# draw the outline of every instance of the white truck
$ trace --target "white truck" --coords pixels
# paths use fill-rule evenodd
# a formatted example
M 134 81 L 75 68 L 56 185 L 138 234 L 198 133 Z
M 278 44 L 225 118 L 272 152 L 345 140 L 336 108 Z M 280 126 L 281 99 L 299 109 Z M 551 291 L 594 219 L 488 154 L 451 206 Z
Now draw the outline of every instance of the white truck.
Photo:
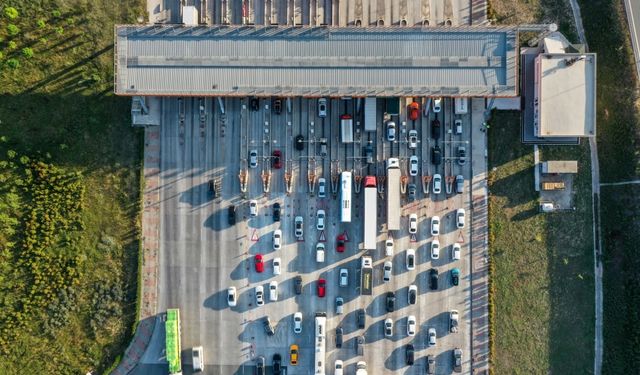
M 376 121 L 377 109 L 377 99 L 374 97 L 366 97 L 364 105 L 365 105 L 364 110 L 365 113 L 364 118 L 364 131 L 367 132 L 376 131 L 377 125 Z
M 387 195 L 387 230 L 400 230 L 401 203 L 400 200 L 400 180 L 401 176 L 400 165 L 398 158 L 391 158 L 387 160 L 387 185 L 386 189 Z
M 203 349 L 202 345 L 197 347 L 192 348 L 192 364 L 193 372 L 198 372 L 203 371 L 204 360 L 203 355 Z
M 377 242 L 377 197 L 376 176 L 366 176 L 364 180 L 364 250 L 375 250 Z
M 340 125 L 341 143 L 352 143 L 354 142 L 353 119 L 351 115 L 347 114 L 340 115 Z

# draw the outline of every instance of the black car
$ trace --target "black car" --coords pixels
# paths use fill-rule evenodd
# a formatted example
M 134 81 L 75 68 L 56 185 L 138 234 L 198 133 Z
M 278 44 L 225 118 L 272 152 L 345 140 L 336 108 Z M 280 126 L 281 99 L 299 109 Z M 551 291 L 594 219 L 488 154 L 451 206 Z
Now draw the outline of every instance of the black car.
M 281 114 L 282 110 L 282 100 L 280 99 L 274 99 L 272 106 L 272 109 L 275 114 Z
M 359 329 L 361 329 L 365 328 L 366 321 L 366 317 L 365 310 L 363 309 L 359 309 L 357 312 L 357 324 Z
M 431 374 L 435 374 L 436 370 L 436 366 L 435 357 L 432 355 L 428 355 L 426 358 L 426 374 L 433 375 Z
M 266 371 L 265 369 L 266 365 L 265 363 L 265 359 L 263 356 L 259 356 L 256 360 L 256 375 L 265 375 Z
M 431 131 L 432 137 L 433 138 L 437 141 L 440 137 L 441 131 L 441 125 L 438 119 L 436 119 L 432 121 Z
M 281 219 L 281 207 L 280 203 L 277 202 L 273 204 L 273 220 L 276 221 L 280 221 Z
M 441 150 L 439 146 L 434 146 L 436 147 L 432 147 L 431 152 L 431 158 L 432 164 L 436 165 L 440 165 L 442 162 L 442 154 Z
M 228 221 L 229 225 L 234 225 L 236 222 L 236 209 L 234 205 L 228 207 Z
M 214 181 L 213 179 L 212 179 L 208 181 L 208 190 L 209 194 L 213 196 L 215 198 Z
M 343 329 L 342 327 L 338 327 L 337 329 L 336 327 L 336 348 L 341 348 L 343 343 Z
M 281 359 L 281 355 L 277 353 L 273 355 L 272 365 L 273 371 L 273 375 L 281 375 L 282 373 Z
M 258 111 L 259 109 L 259 99 L 255 97 L 252 97 L 250 100 L 250 109 L 253 111 Z
M 302 277 L 298 275 L 298 276 L 295 277 L 294 280 L 295 293 L 299 295 L 302 293 Z
M 409 184 L 408 187 L 408 197 L 410 202 L 411 202 L 415 201 L 417 192 L 417 188 L 415 184 Z
M 438 272 L 437 270 L 432 268 L 430 271 L 430 286 L 431 290 L 437 290 L 438 288 Z
M 275 330 L 271 321 L 268 317 L 265 317 L 263 321 L 263 326 L 265 331 L 269 336 L 273 336 L 275 334 Z
M 407 365 L 413 365 L 414 363 L 415 350 L 413 345 L 412 344 L 408 344 L 406 348 L 406 354 L 405 352 L 406 361 Z
M 295 139 L 295 148 L 300 151 L 302 151 L 304 148 L 304 139 L 303 135 L 297 135 Z
M 408 295 L 408 300 L 409 304 L 416 304 L 417 296 L 416 290 L 411 290 L 410 288 Z
M 388 292 L 386 298 L 386 310 L 389 312 L 393 312 L 395 309 L 395 303 L 396 299 L 395 294 L 394 292 Z

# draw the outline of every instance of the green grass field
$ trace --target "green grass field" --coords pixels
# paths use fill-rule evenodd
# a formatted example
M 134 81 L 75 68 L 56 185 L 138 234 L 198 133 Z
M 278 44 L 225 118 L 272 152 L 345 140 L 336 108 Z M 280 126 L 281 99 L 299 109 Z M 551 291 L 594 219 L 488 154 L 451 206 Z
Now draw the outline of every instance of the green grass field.
M 494 370 L 496 374 L 592 374 L 594 303 L 593 256 L 592 245 L 589 157 L 587 145 L 547 148 L 542 149 L 542 159 L 578 159 L 580 172 L 576 179 L 575 211 L 549 214 L 538 213 L 538 194 L 534 191 L 533 160 L 533 147 L 520 144 L 519 112 L 494 112 L 489 136 L 490 194 L 490 249 L 494 265 L 493 284 L 495 307 L 494 327 L 495 337 Z
M 0 5 L 0 176 L 2 182 L 0 212 L 0 327 L 4 340 L 9 339 L 0 349 L 0 374 L 83 374 L 89 371 L 105 372 L 128 345 L 136 318 L 137 278 L 139 238 L 139 213 L 142 133 L 130 127 L 130 100 L 112 96 L 113 66 L 113 23 L 135 22 L 136 15 L 143 15 L 143 1 L 126 0 L 117 4 L 107 0 L 89 2 L 70 0 L 27 2 L 1 0 Z M 63 173 L 73 175 L 77 172 L 82 192 L 79 216 L 81 224 L 77 228 L 59 227 L 37 234 L 24 232 L 30 215 L 43 207 L 50 209 L 40 213 L 44 218 L 59 214 L 62 222 L 71 212 L 63 205 L 36 194 L 24 181 L 32 169 L 23 157 L 48 163 Z M 51 282 L 38 283 L 40 272 L 53 273 L 62 270 L 78 274 L 61 287 Z M 22 259 L 30 238 L 36 238 L 36 244 L 46 244 L 36 259 Z M 39 294 L 51 296 L 41 308 L 29 307 Z M 48 180 L 49 196 L 59 189 L 52 176 L 39 176 Z M 6 10 L 10 7 L 16 8 L 17 14 Z

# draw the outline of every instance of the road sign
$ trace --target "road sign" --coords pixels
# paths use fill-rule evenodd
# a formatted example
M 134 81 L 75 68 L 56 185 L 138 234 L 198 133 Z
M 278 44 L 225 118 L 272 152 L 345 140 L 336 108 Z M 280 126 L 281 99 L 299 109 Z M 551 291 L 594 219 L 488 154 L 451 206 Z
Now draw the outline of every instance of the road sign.
M 326 242 L 326 239 L 325 232 L 323 229 L 321 232 L 320 230 L 319 241 L 320 242 Z
M 463 243 L 465 242 L 464 240 L 464 236 L 463 231 L 459 231 L 458 241 L 459 243 Z
M 255 242 L 259 241 L 259 237 L 257 233 L 257 231 L 258 230 L 254 229 L 252 234 L 251 239 L 254 243 Z
M 411 234 L 410 238 L 410 242 L 417 242 L 417 239 L 415 234 Z

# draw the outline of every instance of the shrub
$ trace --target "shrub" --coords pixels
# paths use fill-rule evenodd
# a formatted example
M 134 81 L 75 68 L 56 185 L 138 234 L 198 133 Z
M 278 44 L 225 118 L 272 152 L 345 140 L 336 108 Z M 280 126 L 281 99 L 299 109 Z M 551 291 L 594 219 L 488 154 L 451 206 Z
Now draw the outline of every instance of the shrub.
M 36 24 L 38 28 L 42 29 L 46 27 L 46 21 L 43 19 L 39 19 Z
M 64 34 L 64 28 L 60 26 L 55 28 L 55 32 L 60 35 Z
M 10 19 L 16 19 L 19 15 L 19 14 L 18 10 L 13 7 L 6 7 L 4 11 L 5 15 Z
M 61 16 L 61 12 L 59 10 L 55 10 L 53 11 L 52 12 L 52 16 L 56 18 Z
M 8 49 L 13 50 L 17 48 L 17 43 L 14 41 L 10 41 L 8 44 Z
M 14 36 L 12 35 L 17 35 L 20 31 L 20 29 L 14 24 L 9 24 L 6 29 L 7 29 L 8 34 Z
M 19 67 L 20 65 L 18 60 L 14 58 L 10 59 L 8 59 L 6 63 L 7 63 L 8 66 L 14 69 L 20 68 Z
M 72 17 L 70 17 L 66 19 L 66 21 L 67 25 L 72 26 L 70 25 L 74 25 L 75 21 Z
M 22 49 L 22 54 L 27 58 L 31 58 L 34 56 L 34 52 L 32 48 L 26 47 Z

